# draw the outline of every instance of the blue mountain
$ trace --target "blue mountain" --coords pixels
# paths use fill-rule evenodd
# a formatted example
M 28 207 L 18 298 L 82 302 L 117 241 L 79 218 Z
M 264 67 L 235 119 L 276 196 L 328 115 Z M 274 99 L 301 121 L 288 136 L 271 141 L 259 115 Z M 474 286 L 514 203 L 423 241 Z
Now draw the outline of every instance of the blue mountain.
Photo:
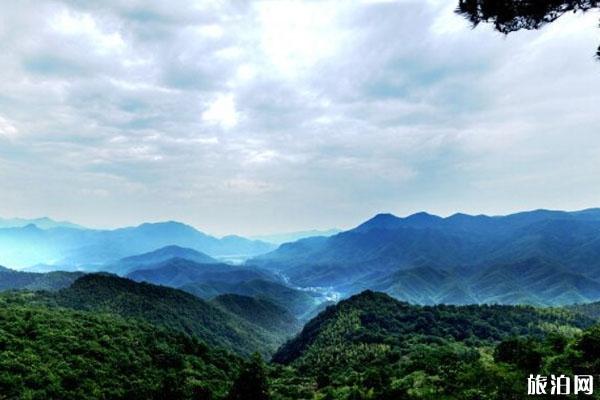
M 355 228 L 327 238 L 312 238 L 282 245 L 276 251 L 253 258 L 249 263 L 276 271 L 286 276 L 292 284 L 308 287 L 331 286 L 345 296 L 367 289 L 381 290 L 403 300 L 427 304 L 446 302 L 459 304 L 487 302 L 543 304 L 552 305 L 600 299 L 600 287 L 597 280 L 600 275 L 600 208 L 574 212 L 539 210 L 502 216 L 456 214 L 445 218 L 425 213 L 418 213 L 402 218 L 389 214 L 379 214 Z
M 99 270 L 104 265 L 126 257 L 154 251 L 164 247 L 173 245 L 192 249 L 214 257 L 231 254 L 253 256 L 273 250 L 277 246 L 267 243 L 235 236 L 230 236 L 220 239 L 201 232 L 190 226 L 180 223 L 171 221 L 159 223 L 146 223 L 139 226 L 109 230 L 78 229 L 65 227 L 42 229 L 32 223 L 26 226 L 0 229 L 0 263 L 18 268 L 39 264 L 71 265 L 90 270 Z

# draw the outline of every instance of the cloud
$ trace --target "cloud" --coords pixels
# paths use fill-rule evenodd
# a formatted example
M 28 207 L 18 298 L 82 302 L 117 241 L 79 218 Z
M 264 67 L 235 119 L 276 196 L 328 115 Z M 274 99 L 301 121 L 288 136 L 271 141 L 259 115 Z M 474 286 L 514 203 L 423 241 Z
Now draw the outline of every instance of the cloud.
M 18 130 L 11 122 L 4 118 L 5 117 L 0 116 L 0 137 L 2 137 L 6 139 L 11 139 L 15 138 L 18 134 Z
M 233 128 L 238 122 L 238 114 L 236 110 L 235 101 L 232 94 L 219 94 L 208 106 L 202 114 L 202 120 L 210 124 L 215 124 L 227 129 Z
M 455 5 L 442 0 L 360 1 L 201 2 L 178 0 L 168 3 L 116 0 L 101 2 L 27 0 L 6 5 L 0 13 L 0 178 L 4 216 L 46 214 L 93 225 L 122 225 L 146 220 L 179 219 L 216 233 L 260 233 L 272 231 L 351 226 L 376 212 L 389 211 L 401 214 L 424 209 L 442 214 L 457 211 L 498 213 L 536 207 L 576 208 L 597 205 L 600 183 L 596 173 L 600 142 L 597 112 L 600 67 L 589 54 L 597 42 L 597 13 L 569 15 L 539 31 L 520 32 L 504 37 L 483 24 L 474 30 L 453 11 Z

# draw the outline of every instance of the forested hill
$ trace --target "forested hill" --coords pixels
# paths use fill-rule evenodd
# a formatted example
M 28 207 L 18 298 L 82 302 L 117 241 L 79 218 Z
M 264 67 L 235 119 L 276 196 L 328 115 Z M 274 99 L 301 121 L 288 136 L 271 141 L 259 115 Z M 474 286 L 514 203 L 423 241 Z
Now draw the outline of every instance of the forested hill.
M 234 294 L 223 294 L 212 299 L 210 303 L 244 319 L 267 330 L 283 337 L 290 337 L 299 332 L 301 326 L 299 322 L 290 311 L 264 298 L 257 298 Z
M 60 306 L 79 310 L 110 313 L 126 317 L 131 317 L 196 336 L 211 345 L 224 347 L 241 354 L 250 354 L 257 351 L 265 355 L 272 353 L 283 339 L 276 333 L 269 332 L 264 329 L 192 295 L 176 289 L 144 283 L 139 283 L 112 275 L 104 274 L 89 274 L 78 279 L 68 288 L 62 290 L 51 297 Z
M 75 280 L 84 274 L 80 272 L 71 272 L 55 271 L 47 273 L 37 273 L 17 271 L 0 266 L 0 291 L 14 289 L 45 290 L 52 291 L 67 287 Z
M 306 393 L 311 386 L 314 398 L 324 399 L 433 400 L 467 400 L 480 399 L 493 400 L 522 399 L 527 397 L 527 376 L 539 373 L 546 376 L 553 374 L 586 374 L 597 375 L 600 371 L 600 333 L 592 319 L 560 309 L 539 309 L 515 306 L 415 306 L 397 301 L 384 294 L 367 291 L 328 308 L 308 323 L 300 334 L 281 348 L 274 356 L 273 361 L 285 364 L 296 373 L 292 376 L 284 374 L 277 383 L 285 392 Z
M 0 399 L 44 399 L 69 400 L 92 399 L 136 400 L 159 399 L 208 399 L 212 395 L 216 398 L 224 397 L 238 372 L 241 360 L 232 354 L 208 347 L 196 338 L 156 327 L 145 322 L 111 315 L 83 312 L 39 305 L 32 302 L 32 295 L 11 293 L 0 295 Z
M 549 332 L 585 328 L 593 324 L 594 320 L 585 316 L 558 309 L 539 309 L 527 306 L 480 305 L 462 306 L 439 305 L 433 306 L 417 306 L 398 301 L 383 293 L 365 291 L 326 309 L 307 324 L 299 335 L 280 348 L 273 358 L 275 362 L 287 364 L 294 362 L 334 366 L 341 369 L 365 357 L 406 347 L 408 343 L 429 342 L 435 337 L 475 344 L 496 342 L 510 336 L 530 336 L 541 337 Z
M 0 295 L 0 399 L 87 399 L 252 400 L 261 399 L 284 400 L 326 399 L 337 400 L 434 400 L 500 400 L 525 398 L 527 376 L 532 373 L 599 374 L 600 370 L 600 333 L 590 318 L 561 309 L 503 306 L 415 306 L 395 300 L 384 294 L 367 291 L 328 308 L 307 324 L 301 333 L 281 348 L 273 359 L 278 362 L 265 365 L 256 357 L 244 360 L 220 348 L 235 345 L 230 329 L 247 329 L 250 323 L 230 314 L 229 310 L 268 327 L 268 317 L 279 308 L 239 296 L 223 296 L 214 301 L 219 307 L 204 302 L 196 303 L 193 296 L 172 289 L 137 283 L 107 275 L 88 275 L 58 293 L 7 292 Z M 257 345 L 244 336 L 240 338 L 244 346 Z M 204 344 L 201 336 L 218 345 Z M 244 347 L 238 350 L 248 355 L 250 347 Z

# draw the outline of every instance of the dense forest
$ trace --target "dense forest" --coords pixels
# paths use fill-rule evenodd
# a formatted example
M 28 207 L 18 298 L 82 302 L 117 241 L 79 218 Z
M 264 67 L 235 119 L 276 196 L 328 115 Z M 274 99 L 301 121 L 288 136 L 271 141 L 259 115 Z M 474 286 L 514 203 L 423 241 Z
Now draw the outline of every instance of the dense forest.
M 86 275 L 67 288 L 54 293 L 46 292 L 12 291 L 0 295 L 0 399 L 253 399 L 525 399 L 529 374 L 583 374 L 600 372 L 600 328 L 594 326 L 594 312 L 557 308 L 540 309 L 526 306 L 417 306 L 396 300 L 383 293 L 367 291 L 328 307 L 305 325 L 302 330 L 273 353 L 262 345 L 262 356 L 232 341 L 229 331 L 248 327 L 251 319 L 266 331 L 273 320 L 273 330 L 283 333 L 293 322 L 289 312 L 274 304 L 241 296 L 223 296 L 208 304 L 199 299 L 205 311 L 223 315 L 208 332 L 190 329 L 197 314 L 185 314 L 196 309 L 184 301 L 189 294 L 173 289 L 138 283 L 108 275 Z M 175 312 L 158 317 L 170 300 L 181 303 Z M 255 341 L 269 341 L 273 338 L 256 336 Z M 231 325 L 216 326 L 223 321 Z

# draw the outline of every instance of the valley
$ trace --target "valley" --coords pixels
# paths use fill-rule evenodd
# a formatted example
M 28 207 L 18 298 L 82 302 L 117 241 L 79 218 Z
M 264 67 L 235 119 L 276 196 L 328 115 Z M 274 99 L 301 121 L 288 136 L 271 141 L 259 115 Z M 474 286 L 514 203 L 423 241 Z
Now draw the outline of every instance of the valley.
M 0 267 L 0 372 L 0 390 L 8 398 L 110 398 L 229 399 L 249 374 L 276 400 L 325 399 L 519 399 L 526 388 L 526 376 L 531 373 L 600 373 L 596 349 L 600 286 L 595 271 L 600 271 L 595 244 L 600 242 L 600 211 L 556 212 L 540 210 L 499 217 L 456 215 L 446 218 L 420 213 L 403 218 L 381 213 L 353 229 L 328 236 L 311 237 L 278 246 L 258 243 L 263 254 L 249 256 L 246 262 L 227 263 L 210 251 L 202 252 L 204 235 L 181 224 L 145 226 L 140 237 L 137 228 L 92 246 L 105 246 L 93 264 L 82 263 L 62 271 L 64 264 L 45 259 L 22 270 Z M 57 234 L 56 229 L 67 229 L 66 238 L 74 227 L 25 227 L 1 229 L 0 235 L 24 248 L 33 248 Z M 127 368 L 134 381 L 123 380 L 118 368 Z M 129 361 L 120 358 L 125 350 Z

